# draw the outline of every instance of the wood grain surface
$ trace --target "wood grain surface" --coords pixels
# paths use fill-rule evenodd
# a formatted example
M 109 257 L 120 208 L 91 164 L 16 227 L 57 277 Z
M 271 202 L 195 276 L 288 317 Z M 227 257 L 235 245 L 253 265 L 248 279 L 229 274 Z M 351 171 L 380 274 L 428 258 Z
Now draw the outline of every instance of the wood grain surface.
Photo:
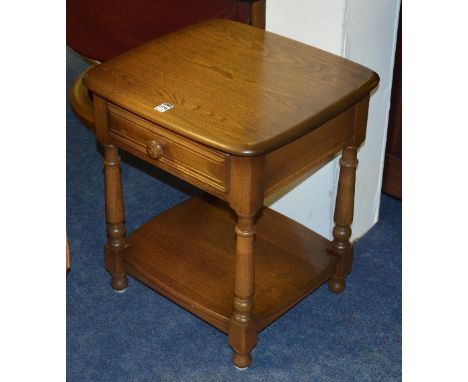
M 128 247 L 123 254 L 125 271 L 226 333 L 229 329 L 229 322 L 234 310 L 233 300 L 236 245 L 235 227 L 236 217 L 226 204 L 206 198 L 197 197 L 166 211 L 138 229 L 127 238 Z M 325 250 L 330 242 L 299 224 L 270 209 L 264 208 L 256 221 L 256 233 L 253 247 L 255 254 L 255 288 L 253 310 L 254 327 L 259 331 L 324 282 L 333 274 L 337 259 Z
M 353 215 L 357 149 L 365 139 L 369 95 L 380 79 L 374 72 L 340 57 L 257 28 L 226 20 L 210 20 L 175 32 L 141 46 L 92 69 L 84 79 L 85 85 L 93 92 L 97 140 L 105 146 L 106 213 L 109 239 L 105 248 L 105 267 L 112 275 L 112 287 L 120 291 L 127 286 L 127 273 L 228 334 L 235 366 L 243 368 L 250 366 L 252 348 L 257 344 L 257 333 L 326 281 L 333 292 L 343 292 L 345 279 L 351 270 L 352 248 L 349 240 Z M 125 233 L 123 200 L 117 147 L 123 149 L 199 187 L 225 202 L 206 196 L 193 198 L 159 215 L 126 237 Z M 332 158 L 339 150 L 343 150 L 335 214 L 335 225 L 332 243 L 296 222 L 263 206 L 264 197 Z M 261 25 L 264 21 L 259 13 L 256 23 Z M 170 103 L 158 111 L 155 106 Z
M 254 27 L 226 20 L 211 20 L 176 31 L 123 54 L 90 70 L 84 78 L 85 86 L 96 94 L 109 101 L 187 138 L 224 152 L 242 156 L 250 156 L 264 154 L 284 145 L 309 132 L 366 96 L 378 84 L 378 76 L 373 72 L 355 63 L 318 49 Z M 165 112 L 158 112 L 153 107 L 166 102 L 173 104 L 173 108 Z
M 220 152 L 199 144 L 143 119 L 111 104 L 108 106 L 109 132 L 109 140 L 127 151 L 172 174 L 204 190 L 221 198 L 225 199 L 229 186 L 229 155 Z

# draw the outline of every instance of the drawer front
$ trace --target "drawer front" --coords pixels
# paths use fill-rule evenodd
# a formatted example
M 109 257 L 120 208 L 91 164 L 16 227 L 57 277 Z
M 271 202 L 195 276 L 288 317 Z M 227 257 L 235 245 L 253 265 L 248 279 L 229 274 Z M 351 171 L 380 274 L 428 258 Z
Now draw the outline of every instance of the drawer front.
M 162 169 L 224 199 L 229 187 L 229 155 L 206 147 L 185 138 L 147 121 L 111 104 L 108 104 L 108 127 L 110 140 L 118 146 Z

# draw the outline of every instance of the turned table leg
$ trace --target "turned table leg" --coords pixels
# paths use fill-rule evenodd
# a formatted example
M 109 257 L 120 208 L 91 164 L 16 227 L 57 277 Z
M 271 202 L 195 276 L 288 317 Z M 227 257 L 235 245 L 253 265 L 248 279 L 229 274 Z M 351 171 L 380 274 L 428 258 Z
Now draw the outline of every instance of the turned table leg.
M 237 236 L 236 247 L 235 270 L 234 293 L 234 312 L 231 318 L 229 333 L 229 343 L 234 352 L 233 359 L 233 363 L 240 368 L 245 368 L 249 366 L 251 362 L 250 350 L 256 345 L 257 339 L 257 333 L 253 318 L 253 300 L 255 276 L 254 273 L 254 263 L 253 244 L 255 231 L 254 220 L 254 216 L 243 216 L 239 215 L 237 224 L 235 230 Z
M 105 199 L 108 240 L 104 248 L 105 260 L 106 269 L 110 272 L 112 277 L 111 282 L 112 288 L 118 291 L 122 291 L 126 289 L 128 282 L 127 277 L 123 269 L 121 252 L 126 247 L 124 219 L 125 219 L 123 198 L 120 173 L 120 159 L 117 148 L 112 145 L 106 144 L 104 147 L 104 163 L 105 185 Z
M 333 231 L 333 240 L 329 249 L 330 252 L 338 257 L 338 263 L 334 274 L 328 282 L 328 286 L 330 290 L 336 293 L 340 293 L 344 291 L 346 285 L 345 280 L 346 276 L 351 272 L 353 251 L 349 239 L 351 235 L 351 224 L 353 220 L 354 206 L 355 178 L 357 163 L 357 148 L 348 147 L 343 150 L 342 157 L 340 161 L 340 172 L 334 217 L 335 225 Z
M 264 157 L 253 158 L 232 156 L 231 161 L 231 183 L 230 205 L 237 214 L 237 224 L 235 228 L 236 238 L 236 247 L 234 281 L 234 294 L 233 313 L 230 319 L 229 330 L 229 344 L 233 350 L 233 362 L 235 366 L 242 369 L 248 367 L 251 363 L 251 357 L 250 352 L 257 342 L 257 330 L 253 311 L 254 305 L 254 288 L 255 284 L 254 261 L 254 252 L 253 248 L 255 232 L 254 220 L 256 214 L 263 205 L 264 194 L 263 189 L 264 165 Z

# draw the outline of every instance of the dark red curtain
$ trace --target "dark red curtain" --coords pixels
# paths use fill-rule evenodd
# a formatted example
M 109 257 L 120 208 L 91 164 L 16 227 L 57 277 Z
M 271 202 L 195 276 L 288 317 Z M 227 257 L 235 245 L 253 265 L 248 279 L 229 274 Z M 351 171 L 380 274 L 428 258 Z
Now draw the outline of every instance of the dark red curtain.
M 226 18 L 247 23 L 249 19 L 249 4 L 232 0 L 67 0 L 67 44 L 77 52 L 91 58 L 101 61 L 107 60 L 118 54 L 152 39 L 182 27 L 210 18 Z

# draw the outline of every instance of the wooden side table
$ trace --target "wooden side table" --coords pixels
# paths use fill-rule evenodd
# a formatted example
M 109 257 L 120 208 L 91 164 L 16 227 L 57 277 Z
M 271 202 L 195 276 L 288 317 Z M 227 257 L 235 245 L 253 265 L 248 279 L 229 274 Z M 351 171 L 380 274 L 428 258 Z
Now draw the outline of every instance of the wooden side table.
M 348 60 L 262 30 L 226 20 L 212 20 L 177 31 L 132 50 L 90 70 L 84 81 L 94 96 L 97 140 L 104 145 L 106 213 L 109 238 L 105 247 L 105 264 L 112 277 L 112 288 L 123 291 L 127 286 L 127 273 L 139 280 L 227 334 L 234 352 L 233 363 L 242 369 L 251 363 L 250 351 L 256 345 L 258 333 L 273 321 L 326 281 L 333 292 L 343 292 L 345 279 L 351 270 L 352 252 L 349 240 L 352 224 L 357 148 L 364 142 L 370 91 L 378 84 L 378 76 L 373 72 Z M 120 176 L 118 147 L 206 191 L 210 196 L 196 197 L 161 214 L 126 237 L 124 225 L 124 210 Z M 264 198 L 303 174 L 333 158 L 342 149 L 342 154 L 332 242 L 263 205 Z

